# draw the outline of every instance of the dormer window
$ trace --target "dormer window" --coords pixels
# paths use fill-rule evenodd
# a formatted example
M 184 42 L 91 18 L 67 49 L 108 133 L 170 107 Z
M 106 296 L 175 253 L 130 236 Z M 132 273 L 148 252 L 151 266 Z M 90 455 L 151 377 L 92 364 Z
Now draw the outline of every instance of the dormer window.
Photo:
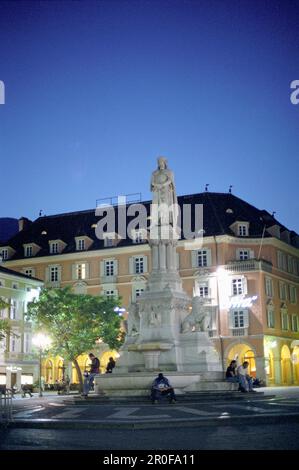
M 109 233 L 104 234 L 104 247 L 112 247 L 116 246 L 119 239 L 119 237 L 117 233 L 113 232 Z
M 49 248 L 50 254 L 59 254 L 62 252 L 66 245 L 62 240 L 58 239 L 54 240 L 49 240 Z
M 78 251 L 82 251 L 85 250 L 85 240 L 83 239 L 78 239 L 77 242 L 77 249 Z
M 0 255 L 2 258 L 2 260 L 7 260 L 9 256 L 8 255 L 8 249 L 6 248 L 4 249 L 2 249 L 0 253 Z
M 107 247 L 112 247 L 114 244 L 114 240 L 112 238 L 106 237 L 104 241 L 104 246 Z
M 33 249 L 32 245 L 27 245 L 26 247 L 25 245 L 24 252 L 25 257 L 32 257 L 33 253 Z
M 245 237 L 249 236 L 249 222 L 237 220 L 232 224 L 230 225 L 230 229 L 234 232 L 235 236 L 240 237 Z
M 40 248 L 41 247 L 34 243 L 29 243 L 27 244 L 23 244 L 24 252 L 24 256 L 27 257 L 31 257 L 35 256 L 40 249 Z
M 89 249 L 93 242 L 93 240 L 87 236 L 81 235 L 82 236 L 75 237 L 76 249 L 76 251 L 84 251 Z
M 245 224 L 239 224 L 238 227 L 238 235 L 242 237 L 248 236 L 248 226 Z
M 132 240 L 134 244 L 139 244 L 144 243 L 147 237 L 146 236 L 146 232 L 143 228 L 143 230 L 139 229 L 141 230 L 136 230 L 132 231 Z
M 58 242 L 52 242 L 50 245 L 50 252 L 51 254 L 55 254 L 59 253 L 59 246 Z

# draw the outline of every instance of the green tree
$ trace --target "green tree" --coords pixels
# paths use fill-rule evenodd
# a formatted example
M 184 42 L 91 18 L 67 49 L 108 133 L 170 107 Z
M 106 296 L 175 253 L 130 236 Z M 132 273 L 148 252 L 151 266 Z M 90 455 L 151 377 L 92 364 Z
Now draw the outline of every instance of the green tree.
M 50 336 L 52 342 L 49 350 L 53 354 L 57 354 L 74 363 L 80 383 L 80 388 L 82 391 L 83 383 L 82 374 L 77 359 L 78 356 L 95 347 L 96 340 L 100 339 L 114 349 L 118 349 L 121 345 L 123 341 L 123 335 L 120 329 L 121 323 L 121 319 L 118 314 L 114 312 L 114 307 L 119 304 L 117 299 L 100 296 L 93 296 L 73 293 L 70 287 L 60 289 L 48 289 L 44 288 L 41 292 L 39 298 L 28 304 L 28 316 L 34 323 L 36 331 L 42 331 Z
M 8 319 L 0 319 L 0 340 L 1 340 L 5 337 L 11 333 L 11 329 L 10 320 Z M 8 308 L 9 308 L 9 304 L 6 302 L 0 297 L 0 310 L 2 310 Z

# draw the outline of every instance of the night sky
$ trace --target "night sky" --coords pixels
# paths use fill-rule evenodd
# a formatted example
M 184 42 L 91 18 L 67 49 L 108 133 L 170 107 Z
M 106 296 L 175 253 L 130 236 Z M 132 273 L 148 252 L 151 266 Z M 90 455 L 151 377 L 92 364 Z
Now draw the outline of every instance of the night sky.
M 299 78 L 299 1 L 233 1 L 175 1 L 36 1 L 0 2 L 0 78 L 6 85 L 6 105 L 0 105 L 1 217 L 37 217 L 41 208 L 46 215 L 94 208 L 96 199 L 141 191 L 143 199 L 148 199 L 150 174 L 155 169 L 157 155 L 165 155 L 175 175 L 178 195 L 202 192 L 207 182 L 211 191 L 227 193 L 229 185 L 233 184 L 233 193 L 261 209 L 276 211 L 277 220 L 299 233 L 299 165 L 298 160 L 299 138 L 299 107 L 290 102 L 290 82 Z

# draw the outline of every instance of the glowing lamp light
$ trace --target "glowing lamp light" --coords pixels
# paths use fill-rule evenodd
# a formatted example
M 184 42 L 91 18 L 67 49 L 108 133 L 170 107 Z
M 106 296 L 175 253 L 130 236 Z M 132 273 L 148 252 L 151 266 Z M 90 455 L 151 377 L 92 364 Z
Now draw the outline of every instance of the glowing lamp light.
M 245 297 L 241 298 L 233 299 L 230 301 L 230 308 L 247 308 L 251 307 L 258 297 L 256 294 L 255 296 L 244 298 Z
M 114 310 L 115 313 L 118 313 L 119 317 L 120 316 L 127 311 L 126 310 L 126 309 L 122 307 L 115 307 Z
M 37 335 L 33 337 L 32 342 L 32 343 L 40 349 L 45 349 L 50 346 L 51 342 L 50 338 L 44 334 L 42 333 L 38 333 Z

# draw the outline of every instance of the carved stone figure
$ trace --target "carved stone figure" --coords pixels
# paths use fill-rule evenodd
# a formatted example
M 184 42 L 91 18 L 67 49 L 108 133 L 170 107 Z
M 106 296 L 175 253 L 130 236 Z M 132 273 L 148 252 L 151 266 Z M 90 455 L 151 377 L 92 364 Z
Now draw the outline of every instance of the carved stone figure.
M 134 336 L 139 334 L 140 328 L 140 317 L 139 306 L 136 302 L 132 302 L 130 305 L 129 309 L 128 322 L 128 335 L 130 336 Z
M 151 184 L 151 191 L 153 192 L 152 207 L 152 222 L 157 225 L 167 225 L 176 226 L 177 222 L 177 198 L 175 189 L 174 176 L 172 171 L 168 169 L 166 159 L 161 156 L 158 160 L 158 169 L 152 173 Z
M 155 309 L 152 306 L 151 309 L 149 316 L 149 326 L 153 326 L 156 327 L 161 326 L 161 313 L 159 312 L 159 308 Z
M 190 314 L 188 314 L 182 323 L 182 332 L 185 333 L 193 331 L 208 331 L 210 327 L 211 318 L 210 311 L 209 307 L 203 305 L 202 299 L 198 296 L 192 298 L 192 310 Z

